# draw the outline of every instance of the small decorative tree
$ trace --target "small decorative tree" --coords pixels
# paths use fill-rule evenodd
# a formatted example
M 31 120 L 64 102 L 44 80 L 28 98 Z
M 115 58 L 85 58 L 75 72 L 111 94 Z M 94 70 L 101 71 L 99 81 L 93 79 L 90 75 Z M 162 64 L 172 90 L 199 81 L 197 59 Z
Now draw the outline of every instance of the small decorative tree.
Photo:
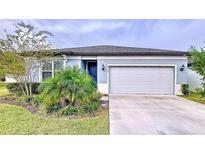
M 30 25 L 28 25 L 22 22 L 21 22 L 16 25 L 15 26 L 16 30 L 15 30 L 14 34 L 7 34 L 6 29 L 5 31 L 6 35 L 5 39 L 0 38 L 0 74 L 1 76 L 9 74 L 19 83 L 24 94 L 28 95 L 32 95 L 32 82 L 34 82 L 35 75 L 36 75 L 39 69 L 42 65 L 42 60 L 46 57 L 52 55 L 52 53 L 48 51 L 53 48 L 53 46 L 48 40 L 48 36 L 53 36 L 50 32 L 46 31 L 40 31 L 36 30 L 36 28 Z
M 202 48 L 199 50 L 194 47 L 191 47 L 190 52 L 189 58 L 191 61 L 192 62 L 191 69 L 196 72 L 201 76 L 202 76 L 202 89 L 203 87 L 202 92 L 202 97 L 205 97 L 205 48 Z
M 101 95 L 97 92 L 96 85 L 95 81 L 87 73 L 83 72 L 78 67 L 74 67 L 72 68 L 68 68 L 56 74 L 56 76 L 47 80 L 43 83 L 42 82 L 39 88 L 41 98 L 43 99 L 43 103 L 46 107 L 47 112 L 52 112 L 61 108 L 72 107 L 78 107 L 82 106 L 82 105 L 99 103 L 99 100 Z

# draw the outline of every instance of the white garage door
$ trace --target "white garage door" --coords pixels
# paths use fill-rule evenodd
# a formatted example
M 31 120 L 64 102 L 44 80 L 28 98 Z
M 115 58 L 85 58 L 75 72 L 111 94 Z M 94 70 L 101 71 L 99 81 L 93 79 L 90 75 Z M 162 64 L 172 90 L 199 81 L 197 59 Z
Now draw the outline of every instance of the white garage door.
M 110 77 L 109 86 L 110 94 L 123 93 L 127 93 L 146 94 L 173 94 L 174 90 L 174 68 L 172 67 L 110 67 Z

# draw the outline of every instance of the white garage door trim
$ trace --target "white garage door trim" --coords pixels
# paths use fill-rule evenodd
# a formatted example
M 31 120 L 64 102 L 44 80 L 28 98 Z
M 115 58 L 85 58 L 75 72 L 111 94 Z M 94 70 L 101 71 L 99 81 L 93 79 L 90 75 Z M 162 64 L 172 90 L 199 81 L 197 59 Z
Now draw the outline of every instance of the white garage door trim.
M 173 64 L 108 64 L 108 70 L 107 74 L 108 84 L 108 92 L 110 95 L 110 75 L 109 71 L 110 73 L 110 68 L 113 67 L 150 67 L 148 66 L 153 67 L 173 67 L 174 69 L 174 81 L 173 94 L 177 95 L 176 94 L 176 88 L 177 82 L 176 84 L 177 78 L 177 65 Z

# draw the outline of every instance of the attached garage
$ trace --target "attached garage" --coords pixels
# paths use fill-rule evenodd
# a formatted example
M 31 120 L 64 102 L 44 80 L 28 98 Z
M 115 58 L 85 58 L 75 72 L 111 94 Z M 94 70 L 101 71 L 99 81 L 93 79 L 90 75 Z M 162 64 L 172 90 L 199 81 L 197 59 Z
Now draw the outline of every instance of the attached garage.
M 112 94 L 124 93 L 125 94 L 153 94 L 166 95 L 170 95 L 174 94 L 175 82 L 175 75 L 174 66 L 111 66 L 109 72 L 109 93 Z
M 94 78 L 96 82 L 98 91 L 103 94 L 117 94 L 121 93 L 136 94 L 171 94 L 177 95 L 181 94 L 181 85 L 187 83 L 187 58 L 186 56 L 187 52 L 183 51 L 179 51 L 160 49 L 145 48 L 131 47 L 122 46 L 104 45 L 98 46 L 90 46 L 70 48 L 58 49 L 54 50 L 54 56 L 48 61 L 53 60 L 62 59 L 63 68 L 68 68 L 76 66 L 80 68 L 81 70 L 86 72 Z M 33 73 L 33 77 L 32 75 L 33 82 L 41 82 L 42 80 L 43 70 L 40 68 L 38 73 Z M 15 80 L 10 76 L 6 76 L 6 82 L 15 82 Z

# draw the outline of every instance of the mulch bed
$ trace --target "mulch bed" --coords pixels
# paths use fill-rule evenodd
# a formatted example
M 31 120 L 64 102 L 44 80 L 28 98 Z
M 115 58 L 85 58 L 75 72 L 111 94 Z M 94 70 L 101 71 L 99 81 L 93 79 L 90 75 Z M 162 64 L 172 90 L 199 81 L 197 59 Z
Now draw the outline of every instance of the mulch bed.
M 1 96 L 0 99 L 0 104 L 7 104 L 20 106 L 25 108 L 33 114 L 37 112 L 38 111 L 38 107 L 34 106 L 30 104 L 27 104 L 19 102 L 16 101 L 17 98 L 14 96 Z
M 33 114 L 37 112 L 38 111 L 38 107 L 35 106 L 31 104 L 20 102 L 16 101 L 17 99 L 17 97 L 8 95 L 9 96 L 0 96 L 0 104 L 7 104 L 20 106 L 25 108 Z M 109 105 L 108 105 L 109 103 L 108 98 L 109 97 L 105 96 L 101 98 L 100 103 L 102 108 L 107 109 Z

